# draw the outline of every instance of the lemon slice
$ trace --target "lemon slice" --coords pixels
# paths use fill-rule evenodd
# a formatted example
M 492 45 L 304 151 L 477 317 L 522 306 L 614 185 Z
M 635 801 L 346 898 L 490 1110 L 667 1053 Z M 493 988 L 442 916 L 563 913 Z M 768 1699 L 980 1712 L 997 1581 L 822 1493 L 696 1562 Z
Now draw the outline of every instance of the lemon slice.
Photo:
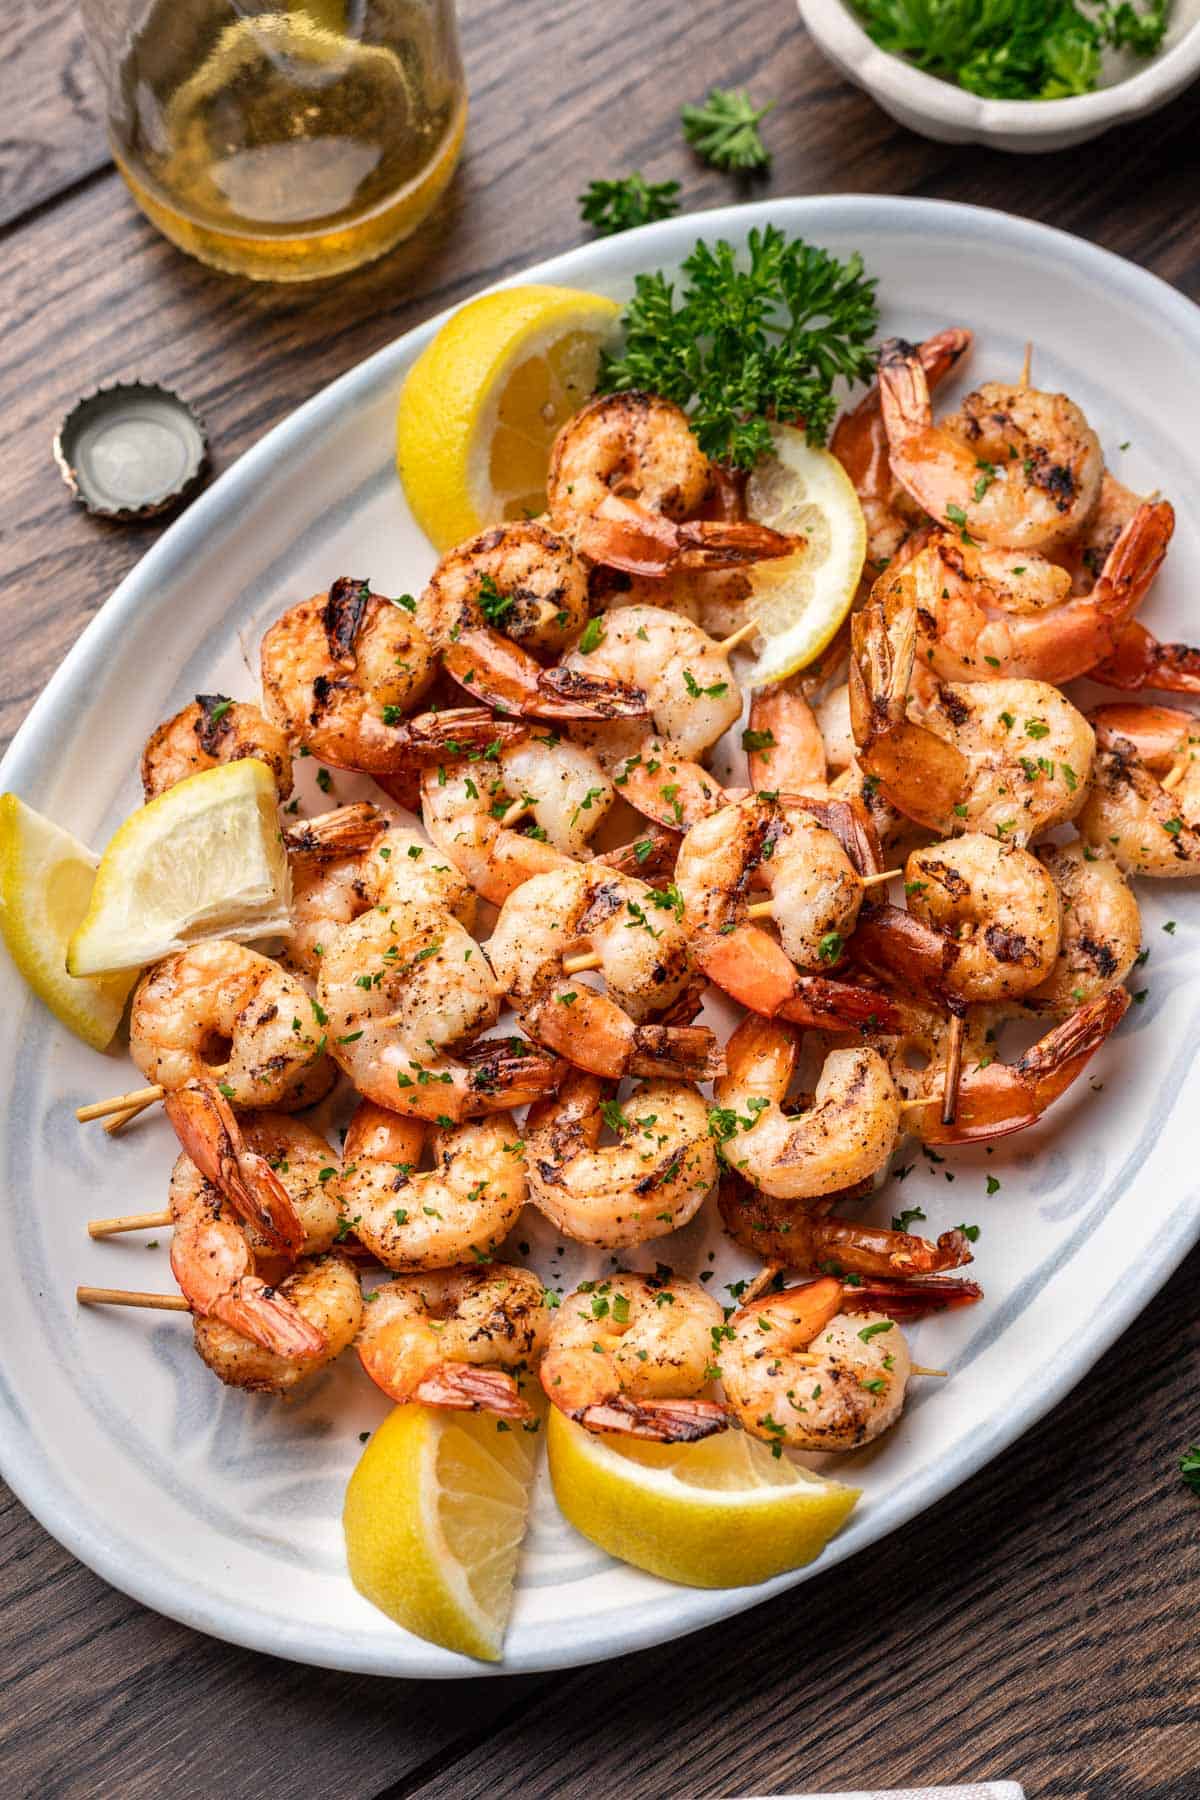
M 776 1460 L 770 1447 L 741 1432 L 729 1431 L 695 1444 L 661 1445 L 591 1433 L 552 1410 L 548 1428 L 549 1466 L 559 1507 L 575 1528 L 612 1555 L 666 1579 L 690 1586 L 714 1588 L 758 1583 L 813 1560 L 850 1514 L 860 1491 L 816 1476 L 783 1455 Z
M 271 770 L 257 759 L 243 759 L 203 771 L 180 782 L 137 810 L 118 830 L 103 854 L 86 914 L 69 942 L 66 966 L 74 976 L 141 967 L 187 945 L 210 938 L 256 939 L 290 929 L 290 876 L 276 811 L 277 793 Z
M 45 1005 L 78 1036 L 97 1050 L 106 1048 L 118 1027 L 134 974 L 77 979 L 66 971 L 67 942 L 86 912 L 93 889 L 98 859 L 84 844 L 10 793 L 0 796 L 0 930 L 18 970 Z
M 397 468 L 414 516 L 441 553 L 493 523 L 543 513 L 550 447 L 559 428 L 594 391 L 600 352 L 615 336 L 620 310 L 616 303 L 598 295 L 554 286 L 524 285 L 481 296 L 453 315 L 412 365 L 402 390 L 397 415 Z
M 445 1648 L 489 1661 L 500 1661 L 520 1546 L 525 1532 L 539 1433 L 531 1433 L 485 1413 L 449 1412 L 414 1404 L 397 1407 L 373 1434 L 348 1484 L 342 1516 L 350 1575 L 360 1593 L 404 1628 Z
M 784 532 L 804 534 L 807 546 L 794 556 L 756 564 L 748 571 L 754 589 L 751 605 L 758 622 L 757 656 L 749 679 L 755 687 L 771 683 L 808 666 L 832 640 L 853 604 L 867 551 L 865 522 L 855 488 L 839 462 L 830 452 L 809 447 L 803 432 L 780 424 L 771 427 L 775 453 L 753 469 L 747 487 L 747 508 L 750 518 Z

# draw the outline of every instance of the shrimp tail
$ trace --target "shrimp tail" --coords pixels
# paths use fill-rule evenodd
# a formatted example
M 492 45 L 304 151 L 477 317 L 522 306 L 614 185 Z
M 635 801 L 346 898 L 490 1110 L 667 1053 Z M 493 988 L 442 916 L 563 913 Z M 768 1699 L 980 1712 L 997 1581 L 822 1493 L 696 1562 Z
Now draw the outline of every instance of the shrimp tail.
M 1033 1125 L 1053 1102 L 1064 1094 L 1123 1017 L 1131 1001 L 1125 988 L 1113 988 L 1085 1003 L 1030 1048 L 1014 1065 L 995 1063 L 966 1072 L 960 1081 L 956 1119 L 949 1125 L 942 1123 L 940 1099 L 932 1099 L 906 1113 L 906 1127 L 926 1143 L 971 1143 L 1000 1137 Z
M 1174 529 L 1175 513 L 1169 501 L 1142 502 L 1121 532 L 1106 560 L 1092 597 L 1095 604 L 1114 631 L 1125 623 L 1144 597 L 1164 561 Z
M 652 1399 L 636 1400 L 624 1395 L 616 1395 L 607 1401 L 590 1404 L 572 1413 L 574 1419 L 590 1431 L 606 1431 L 662 1443 L 695 1442 L 729 1428 L 728 1410 L 720 1403 L 695 1399 Z
M 877 584 L 864 608 L 853 617 L 849 685 L 851 723 L 862 766 L 878 782 L 886 800 L 908 816 L 935 829 L 966 793 L 970 774 L 967 760 L 953 744 L 907 718 L 907 705 L 918 631 L 917 609 L 912 604 L 896 610 L 890 620 Z
M 983 1298 L 983 1289 L 973 1281 L 930 1275 L 901 1279 L 871 1277 L 846 1286 L 842 1296 L 842 1310 L 846 1312 L 883 1312 L 896 1319 L 915 1318 L 976 1303 Z
M 304 1242 L 304 1228 L 294 1204 L 265 1158 L 246 1147 L 232 1110 L 214 1082 L 196 1078 L 165 1097 L 164 1108 L 186 1153 L 204 1176 L 229 1200 L 241 1218 L 256 1226 L 270 1244 L 288 1255 L 296 1255 Z
M 556 1092 L 566 1072 L 567 1064 L 549 1051 L 516 1035 L 482 1040 L 460 1051 L 459 1058 L 468 1070 L 467 1113 L 486 1113 L 536 1102 Z
M 1090 671 L 1092 678 L 1123 691 L 1135 691 L 1148 688 L 1166 692 L 1200 693 L 1200 649 L 1183 643 L 1165 643 L 1158 640 L 1140 623 L 1130 620 L 1121 630 L 1109 656 Z
M 302 1315 L 292 1302 L 255 1276 L 242 1276 L 231 1290 L 218 1298 L 208 1310 L 210 1315 L 218 1318 L 263 1348 L 290 1361 L 320 1354 L 328 1343 L 324 1332 Z
M 362 801 L 349 804 L 313 817 L 299 820 L 284 832 L 284 844 L 289 854 L 317 860 L 362 854 L 369 849 L 386 826 L 387 820 L 381 811 L 370 802 Z
M 968 1238 L 959 1228 L 942 1233 L 936 1242 L 904 1231 L 892 1230 L 831 1215 L 826 1208 L 837 1202 L 861 1197 L 873 1188 L 869 1180 L 842 1194 L 827 1196 L 822 1203 L 780 1199 L 762 1194 L 735 1171 L 724 1172 L 717 1197 L 723 1225 L 736 1242 L 751 1253 L 794 1269 L 833 1269 L 858 1277 L 895 1278 L 928 1274 L 959 1267 L 973 1260 Z
M 852 945 L 855 962 L 888 980 L 899 981 L 924 993 L 943 1007 L 953 993 L 952 971 L 961 954 L 960 946 L 948 933 L 937 931 L 908 911 L 885 902 L 868 902 L 860 910 Z
M 639 1026 L 636 1030 L 627 1073 L 641 1077 L 657 1077 L 702 1082 L 717 1078 L 725 1073 L 725 1057 L 712 1030 L 703 1026 L 654 1024 Z
M 688 568 L 731 569 L 792 554 L 804 549 L 806 541 L 803 536 L 785 534 L 755 522 L 740 520 L 691 520 L 676 526 L 677 540 L 676 567 Z
M 612 850 L 599 853 L 593 860 L 622 874 L 631 874 L 648 881 L 655 875 L 669 875 L 673 873 L 681 841 L 681 833 L 667 828 L 653 821 L 649 821 L 639 837 L 627 844 Z
M 899 1017 L 894 1006 L 883 994 L 864 986 L 798 973 L 781 946 L 753 924 L 740 924 L 729 933 L 706 933 L 697 944 L 696 958 L 707 977 L 755 1013 L 765 1017 L 776 1017 L 816 1029 L 885 1029 Z
M 453 679 L 491 707 L 519 716 L 555 720 L 645 717 L 650 711 L 645 692 L 631 684 L 560 667 L 544 669 L 526 652 L 496 632 L 483 628 L 466 629 L 443 653 L 444 667 Z
M 412 1399 L 430 1406 L 457 1410 L 488 1411 L 501 1417 L 523 1422 L 533 1417 L 531 1409 L 520 1396 L 514 1376 L 502 1369 L 448 1361 L 423 1377 L 414 1390 Z

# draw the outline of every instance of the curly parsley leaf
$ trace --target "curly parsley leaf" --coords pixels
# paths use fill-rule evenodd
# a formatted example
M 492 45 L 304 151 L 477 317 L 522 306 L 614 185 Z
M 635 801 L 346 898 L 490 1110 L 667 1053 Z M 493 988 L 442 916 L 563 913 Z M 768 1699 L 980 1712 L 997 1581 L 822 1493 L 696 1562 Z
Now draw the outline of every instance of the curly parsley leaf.
M 594 227 L 600 235 L 610 235 L 671 216 L 679 211 L 680 184 L 676 181 L 649 184 L 637 170 L 628 176 L 611 180 L 593 180 L 578 200 L 583 220 Z
M 744 171 L 768 168 L 771 155 L 763 142 L 757 126 L 772 109 L 775 101 L 756 109 L 745 90 L 729 90 L 713 87 L 702 106 L 685 105 L 680 112 L 684 138 L 703 160 L 723 171 Z
M 740 258 L 729 243 L 699 241 L 683 263 L 680 290 L 660 272 L 640 275 L 624 317 L 625 341 L 621 355 L 604 357 L 599 384 L 602 392 L 636 389 L 660 394 L 690 411 L 693 429 L 706 455 L 731 467 L 750 468 L 771 450 L 770 420 L 803 420 L 810 444 L 823 445 L 837 409 L 832 390 L 836 378 L 867 382 L 874 374 L 874 359 L 869 346 L 877 325 L 876 281 L 865 276 L 861 257 L 856 254 L 843 263 L 827 251 L 770 226 L 750 231 L 746 258 Z

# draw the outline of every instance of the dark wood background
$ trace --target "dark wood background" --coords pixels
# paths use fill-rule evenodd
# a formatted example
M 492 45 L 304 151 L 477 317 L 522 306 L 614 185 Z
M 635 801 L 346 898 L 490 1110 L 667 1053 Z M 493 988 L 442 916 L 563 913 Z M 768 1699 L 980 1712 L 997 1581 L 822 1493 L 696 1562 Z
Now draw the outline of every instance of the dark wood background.
M 46 1796 L 385 1797 L 715 1795 L 1014 1776 L 1033 1800 L 1193 1800 L 1200 1791 L 1200 1652 L 1196 1622 L 1200 1505 L 1175 1472 L 1181 1448 L 1199 1438 L 1195 1254 L 1076 1394 L 994 1466 L 876 1550 L 760 1610 L 672 1646 L 567 1675 L 421 1685 L 313 1671 L 215 1643 L 141 1609 L 77 1564 L 10 1497 L 1 1502 L 0 1794 Z M 401 332 L 497 276 L 580 241 L 576 196 L 590 178 L 640 168 L 652 179 L 679 178 L 689 208 L 747 195 L 856 191 L 938 196 L 1002 207 L 1077 232 L 1133 259 L 1200 299 L 1200 89 L 1145 122 L 1056 157 L 1021 158 L 929 143 L 897 127 L 820 59 L 787 0 L 465 0 L 461 8 L 473 104 L 466 157 L 438 224 L 416 244 L 337 284 L 271 291 L 214 275 L 175 251 L 135 211 L 107 155 L 98 89 L 71 0 L 6 0 L 0 141 L 2 475 L 0 741 L 8 740 L 69 644 L 157 533 L 98 526 L 69 505 L 50 458 L 52 432 L 73 397 L 101 380 L 142 375 L 177 385 L 204 413 L 221 468 L 328 380 Z M 780 100 L 766 127 L 776 160 L 769 180 L 738 185 L 694 163 L 676 131 L 677 108 L 716 81 Z

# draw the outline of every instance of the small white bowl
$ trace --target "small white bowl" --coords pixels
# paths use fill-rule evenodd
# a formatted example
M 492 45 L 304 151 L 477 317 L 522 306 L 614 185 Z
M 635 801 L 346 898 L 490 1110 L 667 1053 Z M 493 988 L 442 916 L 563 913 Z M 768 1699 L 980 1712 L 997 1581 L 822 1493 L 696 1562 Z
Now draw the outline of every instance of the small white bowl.
M 1106 55 L 1101 87 L 1092 93 L 1056 100 L 997 100 L 978 97 L 952 83 L 930 76 L 900 57 L 885 52 L 874 44 L 843 0 L 797 0 L 801 17 L 821 51 L 853 82 L 865 90 L 898 122 L 928 137 L 947 142 L 979 142 L 1016 152 L 1039 152 L 1072 146 L 1163 106 L 1200 75 L 1200 0 L 1175 0 L 1164 48 L 1150 61 L 1125 53 Z

